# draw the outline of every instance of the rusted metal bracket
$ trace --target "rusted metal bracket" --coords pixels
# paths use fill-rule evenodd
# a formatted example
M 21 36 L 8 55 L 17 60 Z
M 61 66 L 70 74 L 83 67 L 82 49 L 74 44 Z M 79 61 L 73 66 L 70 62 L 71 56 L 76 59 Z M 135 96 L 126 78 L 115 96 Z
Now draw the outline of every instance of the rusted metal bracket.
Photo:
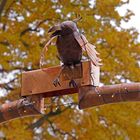
M 89 85 L 94 85 L 95 82 L 96 86 L 99 82 L 99 73 L 97 78 L 96 79 L 97 75 L 94 71 L 91 75 L 91 65 L 90 61 L 86 61 L 78 65 L 77 64 L 73 70 L 73 73 L 69 68 L 65 68 L 63 71 L 61 77 L 60 75 L 60 80 L 61 86 L 59 86 L 55 87 L 53 84 L 53 80 L 58 76 L 60 69 L 61 71 L 61 66 L 59 66 L 48 68 L 41 69 L 27 72 L 24 72 L 22 75 L 22 81 L 21 96 L 26 96 L 37 95 L 41 94 L 43 97 L 47 97 L 58 96 L 63 95 L 76 93 L 78 92 L 78 87 L 84 86 Z M 75 88 L 69 87 L 69 83 L 71 75 L 73 75 L 73 78 L 76 82 L 78 86 L 77 88 Z M 90 76 L 93 75 L 93 78 Z

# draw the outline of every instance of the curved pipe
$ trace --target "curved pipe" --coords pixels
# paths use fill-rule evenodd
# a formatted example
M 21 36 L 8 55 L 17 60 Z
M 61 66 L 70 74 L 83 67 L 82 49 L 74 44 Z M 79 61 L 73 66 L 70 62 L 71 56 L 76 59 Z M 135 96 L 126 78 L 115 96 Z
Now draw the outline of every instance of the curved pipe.
M 94 106 L 97 106 L 105 104 L 114 103 L 130 101 L 140 101 L 140 83 L 131 83 L 129 84 L 124 84 L 108 85 L 100 87 L 87 86 L 81 87 L 80 86 L 79 93 L 79 108 L 82 109 Z
M 42 106 L 44 102 L 40 97 L 36 97 L 38 98 L 34 98 L 32 101 L 26 98 L 24 98 L 11 102 L 3 104 L 0 107 L 0 123 L 1 123 L 14 119 L 21 117 L 24 117 L 34 115 L 38 115 L 42 114 L 42 110 L 40 110 L 44 107 Z

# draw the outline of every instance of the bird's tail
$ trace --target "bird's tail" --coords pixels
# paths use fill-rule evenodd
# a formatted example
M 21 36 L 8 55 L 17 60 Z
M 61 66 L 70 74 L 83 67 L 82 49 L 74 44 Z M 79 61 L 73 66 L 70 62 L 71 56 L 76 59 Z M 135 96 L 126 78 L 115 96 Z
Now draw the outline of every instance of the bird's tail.
M 101 62 L 101 59 L 96 55 L 100 55 L 99 54 L 96 50 L 95 48 L 97 48 L 95 46 L 88 42 L 88 41 L 84 35 L 82 33 L 81 37 L 84 43 L 85 43 L 83 47 L 84 49 L 84 51 L 86 51 L 88 56 L 91 61 L 95 66 L 99 66 L 103 64 L 99 63 Z
M 93 65 L 98 66 L 103 65 L 100 63 L 101 59 L 96 55 L 100 55 L 99 54 L 95 49 L 96 47 L 88 42 L 88 41 L 84 35 L 77 32 L 74 32 L 74 36 L 77 41 L 81 47 L 84 52 L 85 50 L 89 58 L 93 64 Z

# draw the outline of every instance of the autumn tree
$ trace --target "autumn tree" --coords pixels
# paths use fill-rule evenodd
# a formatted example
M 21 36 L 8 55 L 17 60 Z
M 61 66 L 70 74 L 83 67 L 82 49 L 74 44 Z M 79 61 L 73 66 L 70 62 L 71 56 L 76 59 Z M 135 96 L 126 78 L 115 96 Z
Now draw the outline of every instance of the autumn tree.
M 122 6 L 128 3 L 130 1 L 112 0 L 97 0 L 93 1 L 83 0 L 21 0 L 18 1 L 14 0 L 9 1 L 5 0 L 0 0 L 0 7 L 0 73 L 1 79 L 0 83 L 1 93 L 0 101 L 2 105 L 5 102 L 12 101 L 19 98 L 21 85 L 20 86 L 21 72 L 37 69 L 39 68 L 39 63 L 41 50 L 49 38 L 47 31 L 54 24 L 67 20 L 71 20 L 75 18 L 78 13 L 82 16 L 82 20 L 77 24 L 81 32 L 84 32 L 89 41 L 96 46 L 103 61 L 103 65 L 101 68 L 101 84 L 113 84 L 125 82 L 136 82 L 140 81 L 139 63 L 140 57 L 140 45 L 138 41 L 138 34 L 137 30 L 133 28 L 125 29 L 121 27 L 121 21 L 128 22 L 133 14 L 129 9 L 124 16 L 120 15 L 117 9 Z M 125 103 L 96 107 L 82 111 L 78 110 L 76 102 L 77 100 L 77 96 L 65 96 L 58 98 L 54 97 L 46 100 L 46 113 L 44 116 L 28 118 L 22 118 L 8 122 L 0 126 L 3 139 L 10 140 L 16 139 L 17 140 L 26 140 L 59 139 L 73 139 L 88 140 L 95 139 L 93 140 L 112 139 L 138 139 L 140 136 L 140 103 Z M 56 56 L 56 47 L 52 45 L 49 49 L 46 57 L 47 61 L 47 67 L 60 64 Z

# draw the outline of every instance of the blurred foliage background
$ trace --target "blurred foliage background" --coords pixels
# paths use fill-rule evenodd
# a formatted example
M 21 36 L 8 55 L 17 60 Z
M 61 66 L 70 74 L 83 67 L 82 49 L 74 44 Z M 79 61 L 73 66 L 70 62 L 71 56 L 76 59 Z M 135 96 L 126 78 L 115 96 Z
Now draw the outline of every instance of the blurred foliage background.
M 103 65 L 101 68 L 101 84 L 114 84 L 126 82 L 136 82 L 140 81 L 140 67 L 139 63 L 140 59 L 140 45 L 138 41 L 138 32 L 135 28 L 125 29 L 120 26 L 122 21 L 128 22 L 133 14 L 134 13 L 128 9 L 124 16 L 119 15 L 118 8 L 128 3 L 130 1 L 112 0 L 35 0 L 0 0 L 0 77 L 0 105 L 8 101 L 12 101 L 20 98 L 20 88 L 21 72 L 37 69 L 39 68 L 40 53 L 43 47 L 49 38 L 47 31 L 51 26 L 66 20 L 74 20 L 76 14 L 80 14 L 83 18 L 82 21 L 78 22 L 78 26 L 85 34 L 88 40 L 97 47 L 98 50 L 103 61 Z M 105 105 L 84 110 L 78 110 L 77 104 L 68 104 L 77 101 L 77 95 L 73 96 L 62 96 L 64 97 L 46 99 L 46 104 L 51 104 L 46 107 L 46 112 L 44 116 L 22 118 L 5 123 L 0 125 L 0 139 L 7 140 L 77 140 L 138 140 L 140 137 L 140 103 L 136 102 Z M 56 47 L 52 45 L 49 49 L 47 56 L 48 67 L 59 64 L 59 62 L 56 56 Z

